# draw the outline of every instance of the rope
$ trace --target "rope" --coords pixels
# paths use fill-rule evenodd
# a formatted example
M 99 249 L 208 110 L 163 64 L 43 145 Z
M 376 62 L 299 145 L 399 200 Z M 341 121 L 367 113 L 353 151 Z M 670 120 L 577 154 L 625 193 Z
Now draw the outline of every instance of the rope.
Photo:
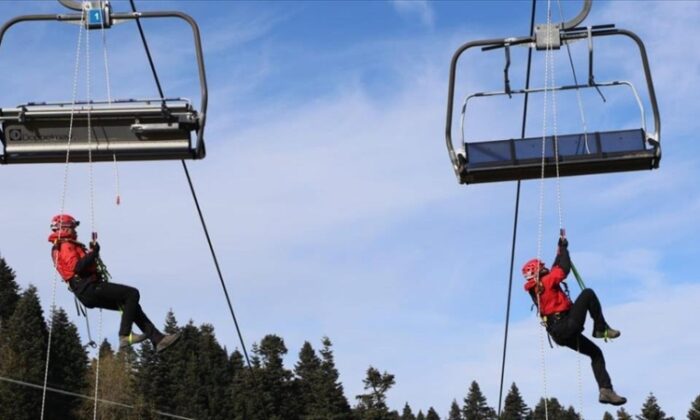
M 548 93 L 551 78 L 553 87 L 554 85 L 553 78 L 554 74 L 553 63 L 553 53 L 551 43 L 552 36 L 551 13 L 551 0 L 547 1 L 547 44 L 545 53 L 544 80 L 543 117 L 541 163 L 541 170 L 539 204 L 538 232 L 537 241 L 537 259 L 541 261 L 544 217 L 544 195 L 546 152 Z M 541 364 L 542 369 L 544 397 L 545 419 L 548 420 L 547 381 L 543 334 L 541 329 L 540 331 Z M 539 290 L 541 286 L 539 269 L 536 278 L 536 289 L 538 316 L 541 318 L 543 327 L 547 327 L 541 313 L 541 306 Z M 554 150 L 555 156 L 557 156 L 556 135 L 555 133 L 554 142 Z M 556 174 L 558 179 L 559 175 L 558 166 L 558 159 L 555 157 L 557 163 Z M 550 76 L 550 62 L 552 67 Z M 553 103 L 556 103 L 553 95 Z
M 95 219 L 94 190 L 93 162 L 92 157 L 92 135 L 91 112 L 92 108 L 91 99 L 91 78 L 90 55 L 90 33 L 87 31 L 86 38 L 86 86 L 87 108 L 87 128 L 88 150 L 89 191 L 90 213 L 92 236 L 92 241 L 97 241 L 97 232 Z M 96 361 L 95 384 L 95 397 L 93 409 L 93 420 L 97 420 L 97 400 L 99 389 L 100 360 L 101 360 L 99 348 L 100 344 L 98 344 L 98 349 Z M 100 309 L 98 336 L 98 343 L 101 343 L 102 337 L 102 309 Z
M 0 381 L 36 389 L 44 389 L 54 393 L 80 398 L 87 400 L 93 400 L 96 398 L 81 394 L 56 388 L 43 386 L 36 384 L 0 376 Z M 134 409 L 134 406 L 104 399 L 97 399 L 98 402 L 123 408 L 130 409 Z M 194 420 L 194 419 L 160 411 L 154 411 L 154 413 L 160 416 L 184 420 Z
M 80 52 L 82 40 L 83 25 L 85 21 L 85 11 L 83 11 L 79 28 L 74 68 L 74 72 L 72 92 L 72 104 L 71 108 L 65 164 L 64 163 L 63 186 L 60 201 L 60 210 L 59 214 L 63 215 L 65 208 L 65 203 L 68 181 L 71 142 L 73 133 L 74 119 L 74 112 L 77 94 L 77 83 L 79 75 L 80 63 Z M 45 362 L 44 381 L 43 385 L 41 413 L 40 419 L 43 420 L 46 406 L 46 395 L 51 349 L 53 326 L 53 315 L 55 311 L 55 300 L 58 272 L 55 270 L 53 279 L 50 322 L 48 324 L 48 340 L 46 357 Z M 57 260 L 53 259 L 54 267 L 57 267 Z
M 111 107 L 112 102 L 111 87 L 111 79 L 109 69 L 109 64 L 106 32 L 105 27 L 105 19 L 101 19 L 101 33 L 102 43 L 103 57 L 108 103 Z M 113 163 L 115 179 L 116 199 L 116 205 L 120 205 L 121 201 L 120 194 L 120 188 L 118 164 L 117 162 L 116 153 L 113 153 Z M 102 2 L 101 7 L 104 7 L 104 2 Z
M 248 367 L 252 370 L 252 366 L 242 334 L 239 326 L 223 276 L 205 221 L 186 163 L 183 159 L 182 164 L 200 220 L 214 263 L 224 294 L 239 338 Z M 139 18 L 135 19 L 141 38 L 149 63 L 154 78 L 160 97 L 164 101 L 165 96 L 155 66 L 140 20 Z M 137 12 L 134 0 L 130 0 L 130 4 L 133 12 Z
M 569 61 L 576 89 L 575 88 L 579 110 L 580 117 L 584 132 L 584 138 L 585 152 L 590 154 L 590 151 L 588 141 L 588 132 L 584 109 L 582 102 L 579 85 L 569 43 L 567 41 L 566 46 Z M 560 17 L 561 21 L 565 22 L 562 8 L 561 1 L 557 0 Z
M 517 238 L 517 233 L 520 199 L 521 185 L 521 181 L 517 180 L 516 195 L 514 214 L 513 231 L 511 249 L 510 270 L 507 301 L 506 314 L 503 349 L 500 382 L 498 405 L 498 417 L 500 417 L 503 398 L 504 378 L 507 349 L 512 291 L 514 266 L 515 260 L 515 249 Z M 532 48 L 529 48 L 527 61 L 525 87 L 526 91 L 524 96 L 523 115 L 521 127 L 521 138 L 525 138 L 529 95 L 528 91 L 530 84 L 530 79 L 532 59 Z M 532 6 L 530 24 L 530 35 L 532 36 L 534 32 L 536 7 L 536 0 L 532 0 Z

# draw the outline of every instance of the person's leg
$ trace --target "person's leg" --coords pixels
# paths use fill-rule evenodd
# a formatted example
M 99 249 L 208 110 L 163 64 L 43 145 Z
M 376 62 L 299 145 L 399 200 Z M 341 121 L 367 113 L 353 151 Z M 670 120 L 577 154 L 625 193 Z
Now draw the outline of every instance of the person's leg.
M 136 308 L 135 318 L 134 321 L 141 331 L 150 339 L 156 344 L 163 336 L 163 335 L 154 325 L 149 319 L 142 309 L 139 303 Z
M 599 388 L 612 388 L 611 380 L 606 368 L 604 356 L 600 348 L 582 334 L 579 334 L 561 343 L 573 350 L 591 358 L 591 366 L 597 383 Z
M 571 327 L 577 329 L 579 332 L 583 331 L 586 315 L 589 312 L 594 322 L 594 332 L 606 331 L 609 327 L 603 315 L 600 302 L 595 293 L 592 289 L 584 289 L 577 298 L 570 309 L 568 316 Z
M 119 333 L 120 336 L 129 336 L 137 313 L 140 307 L 138 303 L 140 298 L 138 290 L 132 287 L 114 283 L 101 282 L 89 286 L 79 297 L 87 307 L 95 307 L 113 310 L 121 310 L 122 314 Z

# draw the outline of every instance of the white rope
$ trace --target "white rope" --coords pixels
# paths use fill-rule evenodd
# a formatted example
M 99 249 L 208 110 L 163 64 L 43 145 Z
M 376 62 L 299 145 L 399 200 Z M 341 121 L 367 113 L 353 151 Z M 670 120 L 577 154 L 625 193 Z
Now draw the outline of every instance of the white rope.
M 90 55 L 90 35 L 88 30 L 86 37 L 86 85 L 87 107 L 87 128 L 88 150 L 89 189 L 90 215 L 91 221 L 92 241 L 97 241 L 97 231 L 95 219 L 94 192 L 93 159 L 92 161 L 92 142 L 93 138 L 92 134 L 91 113 L 92 108 L 91 97 L 91 78 Z M 93 410 L 93 420 L 97 420 L 98 395 L 99 389 L 100 353 L 100 344 L 98 344 L 98 349 L 96 361 L 95 384 L 95 396 Z M 102 311 L 100 308 L 100 317 L 98 332 L 98 343 L 101 343 L 102 337 Z
M 588 132 L 584 109 L 582 101 L 580 92 L 580 88 L 577 86 L 575 90 L 577 98 L 578 105 L 581 122 L 583 128 L 584 134 L 584 141 L 585 153 L 590 154 L 588 139 Z M 561 21 L 564 22 L 563 12 L 561 4 L 561 0 L 557 0 L 560 16 Z M 589 47 L 592 42 L 592 38 L 590 35 L 591 28 L 588 26 L 589 36 Z M 567 49 L 570 47 L 567 43 Z
M 63 186 L 60 201 L 60 215 L 64 214 L 69 171 L 70 153 L 71 142 L 73 133 L 74 117 L 74 112 L 77 94 L 77 83 L 79 75 L 80 63 L 80 49 L 82 42 L 83 25 L 85 20 L 85 12 L 83 11 L 80 22 L 75 59 L 72 95 L 72 101 L 71 112 L 69 122 L 68 138 L 65 163 L 64 167 Z M 46 397 L 48 374 L 50 360 L 53 326 L 53 318 L 55 310 L 55 300 L 58 271 L 55 270 L 53 280 L 50 321 L 48 324 L 48 340 L 45 364 L 44 380 L 43 384 L 41 414 L 40 419 L 43 420 L 46 406 Z M 52 262 L 57 269 L 57 255 Z M 61 232 L 59 228 L 59 240 Z
M 107 42 L 106 32 L 104 22 L 105 24 L 105 19 L 101 19 L 101 32 L 103 56 L 105 75 L 105 80 L 107 92 L 108 104 L 110 107 L 112 103 L 111 86 L 111 80 L 109 68 L 109 64 Z M 119 205 L 121 201 L 120 194 L 119 172 L 116 153 L 113 153 L 113 162 L 116 191 L 116 204 Z M 102 3 L 102 7 L 104 7 L 104 3 Z

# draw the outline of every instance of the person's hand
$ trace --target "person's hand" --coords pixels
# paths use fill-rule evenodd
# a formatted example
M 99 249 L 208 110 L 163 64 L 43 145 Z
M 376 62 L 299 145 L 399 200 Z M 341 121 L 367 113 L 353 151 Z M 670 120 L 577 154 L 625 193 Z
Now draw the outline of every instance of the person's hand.
M 568 241 L 566 237 L 560 237 L 558 242 L 558 246 L 560 247 L 567 248 L 568 246 Z
M 93 253 L 97 254 L 95 255 L 99 254 L 100 248 L 100 246 L 98 242 L 96 241 L 91 241 L 89 245 L 89 246 Z

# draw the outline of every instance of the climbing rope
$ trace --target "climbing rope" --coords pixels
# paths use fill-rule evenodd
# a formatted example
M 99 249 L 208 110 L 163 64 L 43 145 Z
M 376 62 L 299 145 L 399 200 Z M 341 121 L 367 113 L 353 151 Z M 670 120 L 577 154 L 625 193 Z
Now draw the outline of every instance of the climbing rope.
M 60 210 L 59 214 L 63 215 L 65 208 L 65 203 L 68 181 L 70 156 L 71 142 L 73 133 L 74 119 L 74 112 L 77 94 L 77 84 L 79 75 L 80 63 L 80 53 L 82 41 L 83 26 L 86 18 L 84 9 L 83 10 L 79 27 L 75 61 L 72 94 L 71 114 L 70 114 L 66 157 L 64 166 L 63 183 L 62 191 L 60 201 Z M 58 272 L 55 270 L 53 279 L 50 322 L 48 324 L 48 340 L 46 357 L 45 362 L 44 381 L 43 385 L 41 413 L 40 419 L 43 420 L 45 411 L 46 401 L 46 393 L 50 360 L 53 326 L 53 315 L 55 311 L 55 300 Z M 54 266 L 57 267 L 57 262 L 54 258 Z M 59 240 L 60 238 L 60 233 L 62 229 L 59 229 Z
M 584 147 L 586 153 L 590 153 L 588 138 L 588 129 L 583 105 L 577 76 L 573 60 L 569 43 L 567 41 L 566 45 L 567 53 L 574 81 L 575 89 L 581 122 L 584 133 Z M 563 25 L 565 21 L 562 8 L 561 0 L 557 0 L 560 18 Z M 592 37 L 589 36 L 588 43 L 589 41 L 589 48 L 592 48 Z M 589 25 L 588 30 L 590 35 L 591 29 Z
M 111 83 L 109 64 L 106 30 L 105 25 L 105 19 L 101 19 L 101 34 L 103 57 L 107 95 L 108 106 L 112 106 Z M 113 163 L 115 182 L 115 200 L 117 206 L 121 204 L 119 174 L 119 170 L 117 160 L 116 153 L 113 153 Z M 100 7 L 104 7 L 104 3 L 102 3 Z

